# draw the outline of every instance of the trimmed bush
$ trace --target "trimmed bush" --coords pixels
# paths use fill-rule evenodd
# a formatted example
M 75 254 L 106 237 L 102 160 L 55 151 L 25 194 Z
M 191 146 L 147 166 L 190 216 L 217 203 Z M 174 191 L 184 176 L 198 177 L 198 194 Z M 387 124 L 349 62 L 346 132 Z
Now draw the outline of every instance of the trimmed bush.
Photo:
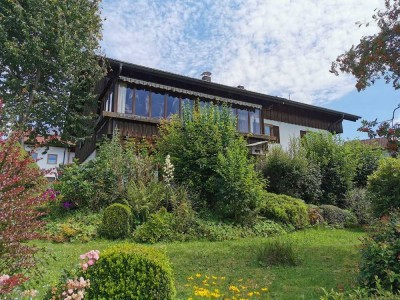
M 321 205 L 319 208 L 321 209 L 322 215 L 326 223 L 330 225 L 341 227 L 349 227 L 358 225 L 358 222 L 356 216 L 351 212 L 332 205 Z
M 396 293 L 400 293 L 400 265 L 399 261 L 400 247 L 400 213 L 397 212 L 392 214 L 387 218 L 377 223 L 367 238 L 364 239 L 363 246 L 361 251 L 362 255 L 360 266 L 360 271 L 359 280 L 360 284 L 368 288 L 377 288 L 377 278 L 379 281 L 379 285 L 384 289 L 392 291 Z
M 139 299 L 152 299 L 156 300 L 161 299 L 174 299 L 175 295 L 174 281 L 171 267 L 165 255 L 159 251 L 153 248 L 128 244 L 124 244 L 111 247 L 102 252 L 99 260 L 92 266 L 87 271 L 85 279 L 90 279 L 90 287 L 87 291 L 87 299 L 109 299 L 120 300 Z
M 394 209 L 400 209 L 400 159 L 390 158 L 385 158 L 380 161 L 377 171 L 372 174 L 368 179 L 368 190 L 371 195 L 372 204 L 374 213 L 378 216 L 384 215 Z
M 131 210 L 129 206 L 122 204 L 116 203 L 111 205 L 104 210 L 103 216 L 102 223 L 99 230 L 100 235 L 110 239 L 122 239 L 128 237 L 132 229 L 133 219 Z
M 260 210 L 260 215 L 269 219 L 279 222 L 292 225 L 296 228 L 301 228 L 306 226 L 309 224 L 308 219 L 308 215 L 307 206 L 303 200 L 294 198 L 286 195 L 279 195 L 271 193 L 266 193 L 264 200 L 261 205 Z

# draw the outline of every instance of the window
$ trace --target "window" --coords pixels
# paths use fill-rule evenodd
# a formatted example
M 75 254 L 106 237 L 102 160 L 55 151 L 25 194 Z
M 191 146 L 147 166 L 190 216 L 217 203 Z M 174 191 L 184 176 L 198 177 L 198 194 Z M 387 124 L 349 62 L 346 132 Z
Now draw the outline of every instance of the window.
M 192 111 L 194 108 L 194 104 L 195 104 L 194 100 L 186 98 L 184 99 L 182 99 L 182 113 L 185 109 L 186 110 Z
M 135 115 L 148 117 L 149 115 L 149 92 L 145 90 L 136 90 L 135 97 Z
M 260 129 L 260 111 L 259 109 L 255 109 L 255 110 L 250 112 L 250 132 L 256 134 L 261 134 Z
M 112 86 L 106 97 L 106 100 L 104 110 L 110 112 L 113 110 L 113 97 L 114 87 Z
M 268 124 L 265 124 L 264 127 L 264 134 L 268 136 L 272 136 L 273 128 L 273 126 Z
M 127 87 L 126 90 L 123 100 L 125 105 L 124 112 L 124 113 L 128 114 L 132 114 L 133 112 L 133 94 L 134 90 L 131 88 Z
M 180 103 L 179 98 L 171 96 L 168 96 L 167 101 L 167 113 L 166 117 L 169 117 L 174 114 L 179 114 L 179 109 Z
M 203 100 L 199 101 L 199 105 L 200 109 L 208 108 L 212 105 L 211 104 L 210 102 L 202 101 Z
M 238 131 L 244 133 L 250 132 L 249 131 L 249 114 L 247 110 L 243 109 L 237 109 L 238 119 Z
M 57 154 L 47 154 L 47 163 L 50 164 L 57 164 Z
M 151 98 L 151 117 L 156 118 L 162 118 L 164 117 L 165 101 L 165 95 L 153 92 L 152 91 Z
M 34 152 L 33 153 L 32 151 L 31 156 L 33 159 L 34 160 L 36 161 L 38 158 L 38 154 Z

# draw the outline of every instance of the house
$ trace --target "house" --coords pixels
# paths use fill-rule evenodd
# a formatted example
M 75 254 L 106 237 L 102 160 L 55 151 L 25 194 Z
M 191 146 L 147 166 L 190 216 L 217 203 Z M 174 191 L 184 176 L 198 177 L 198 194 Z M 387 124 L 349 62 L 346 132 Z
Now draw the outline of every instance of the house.
M 107 59 L 111 69 L 108 74 L 97 86 L 96 90 L 99 95 L 97 112 L 99 116 L 96 122 L 93 136 L 77 146 L 76 157 L 82 162 L 95 156 L 96 143 L 103 135 L 112 136 L 116 127 L 123 136 L 153 138 L 158 132 L 157 126 L 162 118 L 167 118 L 174 114 L 180 114 L 184 105 L 192 106 L 225 103 L 232 107 L 232 112 L 237 116 L 237 128 L 246 138 L 253 153 L 262 153 L 269 143 L 278 143 L 284 147 L 288 146 L 290 137 L 297 137 L 303 135 L 310 130 L 323 130 L 338 133 L 343 133 L 342 121 L 356 121 L 359 116 L 310 105 L 278 97 L 263 94 L 246 90 L 243 86 L 233 87 L 211 82 L 211 72 L 203 72 L 201 80 L 112 59 Z
M 70 143 L 60 141 L 59 139 L 54 139 L 53 141 L 49 142 L 47 146 L 43 146 L 35 147 L 32 142 L 26 140 L 24 144 L 25 150 L 31 152 L 32 158 L 36 161 L 40 169 L 50 171 L 44 176 L 51 181 L 55 180 L 58 177 L 57 170 L 58 167 L 65 164 L 72 163 L 75 156 L 75 146 Z M 44 140 L 43 137 L 36 137 L 36 144 L 43 144 Z
M 399 149 L 398 144 L 397 142 L 384 137 L 379 137 L 377 138 L 376 138 L 360 140 L 362 144 L 371 145 L 375 145 L 381 148 L 387 156 L 397 157 Z

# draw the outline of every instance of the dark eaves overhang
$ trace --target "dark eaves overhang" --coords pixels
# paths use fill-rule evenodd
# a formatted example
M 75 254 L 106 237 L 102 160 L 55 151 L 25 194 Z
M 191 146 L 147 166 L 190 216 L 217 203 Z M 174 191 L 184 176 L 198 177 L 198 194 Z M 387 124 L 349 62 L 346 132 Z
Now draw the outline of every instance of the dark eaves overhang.
M 355 122 L 362 117 L 359 116 L 343 112 L 320 107 L 291 100 L 279 97 L 264 94 L 234 87 L 232 87 L 217 83 L 205 81 L 203 80 L 172 73 L 156 69 L 134 64 L 114 59 L 108 58 L 106 59 L 113 68 L 122 66 L 122 68 L 126 68 L 130 70 L 145 73 L 151 76 L 156 76 L 172 80 L 195 85 L 228 93 L 239 95 L 243 97 L 249 97 L 258 99 L 264 101 L 291 106 L 336 116 L 346 120 Z

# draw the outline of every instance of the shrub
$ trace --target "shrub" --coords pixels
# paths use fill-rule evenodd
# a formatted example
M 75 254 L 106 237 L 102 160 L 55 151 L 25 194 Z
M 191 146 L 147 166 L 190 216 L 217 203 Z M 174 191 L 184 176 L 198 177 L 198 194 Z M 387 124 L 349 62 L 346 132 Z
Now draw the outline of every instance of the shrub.
M 284 223 L 292 225 L 296 228 L 301 228 L 308 225 L 308 217 L 307 206 L 303 200 L 298 199 L 285 195 L 279 195 L 271 193 L 265 193 L 264 199 L 261 205 L 260 210 L 260 215 L 267 218 L 275 221 Z
M 346 152 L 343 141 L 341 141 L 339 137 L 330 133 L 310 132 L 302 138 L 301 142 L 307 158 L 318 166 L 322 175 L 321 182 L 322 197 L 320 203 L 334 205 L 342 207 L 347 192 L 351 187 L 355 171 L 351 159 Z
M 360 141 L 356 140 L 355 141 L 345 142 L 345 150 L 349 158 L 349 162 L 353 164 L 353 167 L 355 171 L 354 176 L 352 180 L 354 185 L 359 188 L 366 187 L 367 183 L 368 176 L 370 175 L 377 169 L 379 161 L 383 156 L 383 152 L 381 148 L 377 145 L 373 145 L 363 144 Z
M 258 178 L 258 174 L 255 172 L 254 165 L 249 162 L 248 155 L 248 150 L 243 139 L 239 139 L 232 142 L 230 146 L 226 149 L 226 153 L 218 153 L 217 172 L 218 176 L 215 181 L 215 193 L 216 203 L 215 201 L 216 212 L 225 219 L 229 219 L 241 223 L 251 223 L 256 215 L 256 210 L 259 206 L 264 193 L 263 188 L 263 182 Z
M 332 205 L 321 205 L 320 208 L 322 212 L 322 215 L 324 219 L 327 224 L 336 226 L 341 227 L 349 227 L 357 225 L 358 223 L 356 216 L 351 212 Z
M 321 209 L 318 206 L 314 205 L 308 205 L 308 215 L 309 223 L 312 225 L 316 225 L 324 223 L 324 218 L 323 218 Z
M 399 261 L 400 247 L 400 213 L 396 212 L 391 214 L 387 219 L 376 223 L 368 237 L 364 239 L 361 252 L 362 256 L 360 266 L 359 283 L 368 288 L 377 288 L 376 280 L 378 279 L 382 288 L 388 290 L 398 293 L 400 292 L 400 265 Z
M 79 207 L 88 207 L 93 210 L 97 211 L 126 197 L 127 185 L 130 181 L 147 183 L 154 179 L 154 174 L 155 166 L 152 159 L 146 151 L 140 149 L 140 146 L 131 141 L 122 143 L 121 137 L 117 132 L 111 140 L 105 139 L 99 147 L 95 159 L 85 164 L 79 164 L 75 163 L 64 167 L 61 171 L 60 179 L 58 186 L 64 202 L 70 202 Z
M 51 190 L 46 191 L 47 182 L 43 173 L 34 162 L 28 153 L 23 150 L 19 144 L 19 140 L 24 138 L 24 134 L 16 132 L 10 133 L 5 133 L 0 130 L 0 274 L 9 274 L 11 279 L 25 280 L 21 274 L 26 275 L 37 266 L 38 258 L 35 254 L 39 249 L 27 243 L 28 240 L 37 239 L 43 236 L 38 232 L 44 222 L 40 219 L 45 213 L 36 208 L 45 204 L 52 199 L 54 195 Z M 2 103 L 0 98 L 0 114 L 1 114 Z
M 374 213 L 378 216 L 385 214 L 394 209 L 400 209 L 400 159 L 390 158 L 385 158 L 380 161 L 378 168 L 368 179 L 368 191 L 371 195 L 372 204 Z
M 277 235 L 281 235 L 286 233 L 286 231 L 281 225 L 270 220 L 259 220 L 252 226 L 252 230 L 255 236 L 265 237 L 269 237 Z
M 174 281 L 171 267 L 165 255 L 158 250 L 149 247 L 127 244 L 123 244 L 109 248 L 102 252 L 99 260 L 92 266 L 87 271 L 85 278 L 90 280 L 90 287 L 87 291 L 87 299 L 113 299 L 117 300 L 142 299 L 174 299 L 175 295 Z
M 299 148 L 296 140 L 292 140 L 290 153 L 285 151 L 279 147 L 274 147 L 268 152 L 264 162 L 262 162 L 261 168 L 264 176 L 268 181 L 268 191 L 279 194 L 284 194 L 301 199 L 308 203 L 314 203 L 318 204 L 322 195 L 321 188 L 321 176 L 319 168 L 305 157 L 305 153 Z
M 103 236 L 110 239 L 122 239 L 128 237 L 132 229 L 133 219 L 131 210 L 129 206 L 122 204 L 116 203 L 111 205 L 104 210 L 102 222 L 100 226 L 99 233 Z
M 87 242 L 91 240 L 97 236 L 98 229 L 101 224 L 102 220 L 102 215 L 98 213 L 93 213 L 87 209 L 85 210 L 80 210 L 64 213 L 63 217 L 58 217 L 48 216 L 46 219 L 47 223 L 45 229 L 46 234 L 48 234 L 50 239 L 55 242 L 64 242 L 68 241 L 71 242 L 76 241 L 83 242 Z
M 280 266 L 282 265 L 287 266 L 294 266 L 299 264 L 299 259 L 294 249 L 293 243 L 287 240 L 277 239 L 273 239 L 266 242 L 259 250 L 257 255 L 257 259 L 261 266 Z
M 199 203 L 195 207 L 203 206 L 214 211 L 218 211 L 223 218 L 228 217 L 241 222 L 243 217 L 248 217 L 252 214 L 259 196 L 261 184 L 248 157 L 248 152 L 242 137 L 236 132 L 236 122 L 229 108 L 224 106 L 220 110 L 215 105 L 205 108 L 201 107 L 197 110 L 190 110 L 184 109 L 183 118 L 176 118 L 162 124 L 160 130 L 160 136 L 157 142 L 157 146 L 162 162 L 168 154 L 174 167 L 174 181 L 188 187 L 190 193 L 199 194 L 199 198 L 206 203 Z M 235 169 L 238 173 L 234 173 Z
M 178 239 L 177 235 L 175 231 L 175 222 L 174 215 L 166 210 L 165 208 L 161 208 L 158 212 L 151 214 L 147 221 L 141 225 L 137 227 L 133 234 L 134 241 L 141 243 L 154 243 L 162 241 L 172 241 Z
M 354 188 L 347 193 L 345 204 L 346 208 L 347 208 L 355 214 L 360 225 L 370 224 L 373 220 L 372 205 L 370 198 L 365 188 Z

